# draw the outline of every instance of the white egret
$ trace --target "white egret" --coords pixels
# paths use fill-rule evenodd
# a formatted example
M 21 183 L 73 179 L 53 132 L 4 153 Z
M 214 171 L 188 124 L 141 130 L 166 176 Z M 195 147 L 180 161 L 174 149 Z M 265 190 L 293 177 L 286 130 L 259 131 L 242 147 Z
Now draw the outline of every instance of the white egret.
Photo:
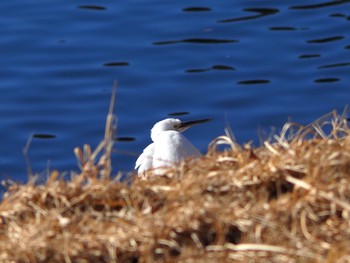
M 197 148 L 184 137 L 181 133 L 182 132 L 191 126 L 209 121 L 211 119 L 204 119 L 185 122 L 181 122 L 179 119 L 169 118 L 156 123 L 151 130 L 151 138 L 153 142 L 144 149 L 142 154 L 138 158 L 134 168 L 138 170 L 138 175 L 140 176 L 144 175 L 146 171 L 152 168 L 155 174 L 162 174 L 162 169 L 158 168 L 170 166 L 183 160 L 191 156 L 196 158 L 202 155 Z

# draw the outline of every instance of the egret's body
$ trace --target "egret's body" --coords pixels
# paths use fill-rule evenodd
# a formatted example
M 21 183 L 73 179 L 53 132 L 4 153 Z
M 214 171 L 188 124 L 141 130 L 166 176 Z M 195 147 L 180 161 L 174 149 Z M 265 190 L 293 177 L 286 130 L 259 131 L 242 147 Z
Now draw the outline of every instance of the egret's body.
M 151 138 L 153 142 L 145 148 L 137 160 L 135 167 L 138 171 L 138 175 L 143 175 L 148 169 L 154 169 L 154 174 L 161 174 L 163 170 L 158 168 L 170 166 L 183 160 L 191 156 L 195 158 L 201 156 L 200 152 L 180 133 L 195 124 L 206 122 L 209 119 L 187 122 L 182 122 L 179 120 L 170 118 L 161 121 L 155 124 L 151 131 Z

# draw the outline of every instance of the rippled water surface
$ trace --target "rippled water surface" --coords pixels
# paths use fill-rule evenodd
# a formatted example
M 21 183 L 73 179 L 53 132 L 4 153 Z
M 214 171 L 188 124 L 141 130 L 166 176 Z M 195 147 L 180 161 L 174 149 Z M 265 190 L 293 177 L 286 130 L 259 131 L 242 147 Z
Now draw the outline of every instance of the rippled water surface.
M 269 131 L 271 127 L 281 128 L 288 119 L 305 124 L 334 109 L 342 111 L 349 102 L 350 64 L 350 1 L 155 1 L 67 1 L 36 1 L 14 0 L 1 3 L 0 30 L 0 76 L 0 118 L 1 151 L 0 156 L 0 178 L 20 180 L 26 180 L 26 166 L 22 151 L 28 139 L 33 136 L 28 154 L 32 168 L 36 172 L 44 174 L 49 169 L 78 170 L 73 152 L 74 147 L 89 143 L 94 147 L 102 140 L 113 82 L 118 80 L 118 92 L 115 112 L 118 116 L 118 137 L 123 137 L 116 143 L 113 161 L 114 170 L 131 171 L 137 156 L 150 141 L 149 130 L 156 121 L 174 115 L 185 120 L 207 117 L 214 118 L 211 122 L 187 131 L 186 136 L 204 152 L 212 139 L 222 134 L 228 120 L 239 142 L 258 141 L 258 130 Z

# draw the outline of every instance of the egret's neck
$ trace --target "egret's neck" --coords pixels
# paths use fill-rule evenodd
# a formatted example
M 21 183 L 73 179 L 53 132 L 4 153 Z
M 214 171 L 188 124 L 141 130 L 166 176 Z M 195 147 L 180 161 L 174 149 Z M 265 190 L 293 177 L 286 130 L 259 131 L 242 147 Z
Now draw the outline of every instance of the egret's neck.
M 151 132 L 151 138 L 154 143 L 160 135 L 164 132 L 166 131 L 164 130 L 156 129 L 152 129 Z

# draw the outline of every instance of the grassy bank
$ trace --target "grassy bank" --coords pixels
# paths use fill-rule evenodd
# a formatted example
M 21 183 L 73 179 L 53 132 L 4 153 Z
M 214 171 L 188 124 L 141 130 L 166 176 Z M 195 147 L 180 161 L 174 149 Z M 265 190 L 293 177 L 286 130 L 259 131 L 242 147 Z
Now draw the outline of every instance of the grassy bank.
M 99 160 L 88 148 L 75 151 L 82 169 L 81 173 L 73 175 L 69 181 L 59 180 L 59 172 L 52 172 L 45 185 L 36 185 L 32 179 L 27 185 L 11 184 L 0 205 L 0 262 L 9 262 L 236 262 L 348 262 L 350 257 L 350 131 L 345 118 L 332 113 L 305 128 L 287 123 L 280 135 L 275 135 L 272 141 L 265 141 L 261 147 L 255 148 L 248 145 L 237 145 L 228 134 L 219 138 L 213 142 L 207 154 L 201 159 L 188 161 L 169 169 L 167 176 L 149 177 L 146 181 L 135 176 L 129 186 L 110 176 L 110 159 L 111 145 L 108 131 L 101 148 L 103 155 Z M 220 143 L 228 144 L 230 149 L 220 153 L 214 149 Z

